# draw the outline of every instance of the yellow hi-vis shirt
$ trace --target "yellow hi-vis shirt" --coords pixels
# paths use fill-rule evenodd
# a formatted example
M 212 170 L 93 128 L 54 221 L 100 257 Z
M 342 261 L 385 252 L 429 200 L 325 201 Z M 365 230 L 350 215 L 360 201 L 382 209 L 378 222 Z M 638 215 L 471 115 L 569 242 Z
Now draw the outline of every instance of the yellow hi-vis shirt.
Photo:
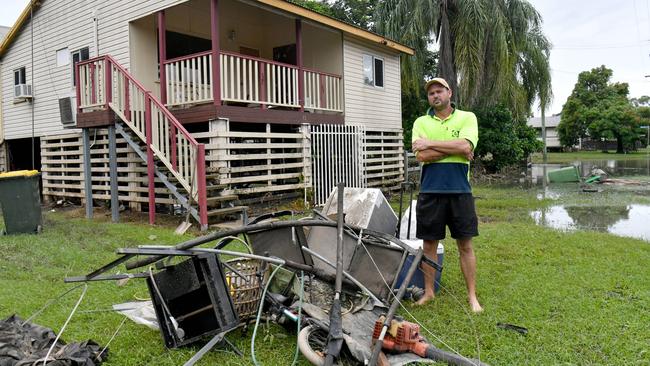
M 471 112 L 454 109 L 451 115 L 443 120 L 436 116 L 432 108 L 425 115 L 420 117 L 414 122 L 412 133 L 412 142 L 422 138 L 430 140 L 445 141 L 459 139 L 467 139 L 475 149 L 478 142 L 478 126 L 476 116 Z M 421 185 L 420 192 L 429 193 L 471 193 L 471 187 L 469 183 L 469 160 L 461 155 L 451 155 L 438 161 L 424 163 L 421 175 Z

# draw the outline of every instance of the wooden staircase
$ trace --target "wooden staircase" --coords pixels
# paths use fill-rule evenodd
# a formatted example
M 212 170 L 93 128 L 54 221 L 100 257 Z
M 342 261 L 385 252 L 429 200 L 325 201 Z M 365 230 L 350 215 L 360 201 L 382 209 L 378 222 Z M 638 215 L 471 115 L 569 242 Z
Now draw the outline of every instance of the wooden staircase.
M 209 218 L 235 213 L 245 214 L 247 207 L 233 205 L 239 198 L 235 195 L 221 195 L 224 186 L 217 183 L 217 175 L 206 175 L 205 145 L 198 143 L 165 106 L 109 55 L 106 55 L 78 63 L 75 67 L 77 90 L 78 112 L 102 110 L 111 110 L 121 119 L 116 124 L 116 132 L 120 134 L 147 165 L 149 193 L 149 220 L 152 225 L 155 220 L 155 177 L 159 178 L 169 191 L 190 213 L 199 223 L 202 230 L 207 230 Z

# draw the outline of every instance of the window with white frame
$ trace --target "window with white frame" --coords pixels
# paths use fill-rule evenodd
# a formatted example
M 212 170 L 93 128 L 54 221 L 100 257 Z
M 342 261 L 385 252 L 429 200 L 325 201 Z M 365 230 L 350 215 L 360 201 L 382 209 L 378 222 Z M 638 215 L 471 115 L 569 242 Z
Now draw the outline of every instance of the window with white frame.
M 68 48 L 62 48 L 64 49 L 57 50 L 56 53 L 56 67 L 69 65 L 70 61 L 70 53 Z
M 89 58 L 89 48 L 85 47 L 73 52 L 72 53 L 72 75 L 73 85 L 76 85 L 76 74 L 74 68 L 76 63 L 81 61 L 88 60 Z
M 382 87 L 384 86 L 384 60 L 381 58 L 366 54 L 363 54 L 363 69 L 364 83 L 369 86 Z
M 21 67 L 21 68 L 14 70 L 14 85 L 17 85 L 26 84 L 26 71 L 25 67 Z

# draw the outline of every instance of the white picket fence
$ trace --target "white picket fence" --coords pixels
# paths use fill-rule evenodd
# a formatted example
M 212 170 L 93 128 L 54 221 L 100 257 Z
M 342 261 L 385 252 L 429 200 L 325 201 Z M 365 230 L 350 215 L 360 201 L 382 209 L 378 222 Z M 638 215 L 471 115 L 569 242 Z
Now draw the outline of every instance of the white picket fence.
M 340 182 L 345 182 L 346 187 L 364 188 L 367 182 L 364 175 L 363 158 L 365 135 L 365 126 L 353 125 L 312 125 L 311 129 L 313 166 L 314 188 L 314 204 L 318 206 L 324 204 L 332 189 Z
M 324 204 L 333 188 L 340 182 L 345 182 L 346 187 L 365 188 L 378 188 L 390 190 L 398 189 L 400 184 L 404 179 L 404 161 L 403 134 L 401 129 L 389 128 L 370 128 L 359 125 L 312 125 L 311 129 L 312 165 L 314 196 L 314 204 L 318 206 Z

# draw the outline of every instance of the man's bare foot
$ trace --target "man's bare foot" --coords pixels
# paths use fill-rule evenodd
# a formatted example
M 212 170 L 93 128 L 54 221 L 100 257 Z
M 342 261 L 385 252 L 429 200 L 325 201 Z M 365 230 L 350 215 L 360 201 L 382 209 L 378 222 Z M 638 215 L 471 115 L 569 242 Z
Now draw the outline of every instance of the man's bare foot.
M 479 313 L 483 311 L 483 309 L 477 299 L 470 299 L 470 302 L 469 300 L 471 310 L 475 313 Z
M 419 305 L 424 305 L 435 298 L 435 295 L 433 294 L 425 294 L 414 304 Z

